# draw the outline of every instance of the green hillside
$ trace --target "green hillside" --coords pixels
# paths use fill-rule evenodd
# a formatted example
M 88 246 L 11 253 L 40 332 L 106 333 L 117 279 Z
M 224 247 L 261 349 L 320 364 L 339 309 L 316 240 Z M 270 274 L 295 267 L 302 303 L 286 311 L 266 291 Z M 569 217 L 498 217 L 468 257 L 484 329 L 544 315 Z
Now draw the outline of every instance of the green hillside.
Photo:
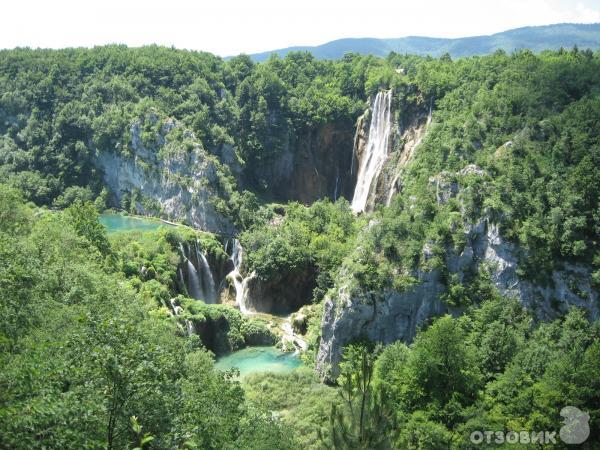
M 266 59 L 273 53 L 283 56 L 292 51 L 307 51 L 320 59 L 337 59 L 348 53 L 354 53 L 386 57 L 391 52 L 406 54 L 427 55 L 437 57 L 447 53 L 454 57 L 459 57 L 490 54 L 497 50 L 503 50 L 509 52 L 520 49 L 529 49 L 536 52 L 548 49 L 570 48 L 576 45 L 581 48 L 589 48 L 594 50 L 600 48 L 600 24 L 557 24 L 547 26 L 527 27 L 506 31 L 486 36 L 480 36 L 451 39 L 411 36 L 407 37 L 386 39 L 364 38 L 351 38 L 335 40 L 318 46 L 300 46 L 264 52 L 250 55 L 256 61 L 262 61 Z

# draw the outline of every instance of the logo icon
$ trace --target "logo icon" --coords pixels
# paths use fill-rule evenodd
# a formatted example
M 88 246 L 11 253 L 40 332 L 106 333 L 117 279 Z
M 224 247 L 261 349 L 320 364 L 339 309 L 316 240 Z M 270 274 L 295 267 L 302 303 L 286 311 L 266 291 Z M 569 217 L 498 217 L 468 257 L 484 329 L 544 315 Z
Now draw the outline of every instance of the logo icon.
M 566 406 L 560 411 L 560 415 L 564 418 L 563 421 L 564 425 L 561 427 L 559 435 L 562 441 L 567 444 L 580 444 L 586 441 L 590 434 L 590 430 L 588 421 L 590 417 L 588 413 L 584 412 L 573 406 Z

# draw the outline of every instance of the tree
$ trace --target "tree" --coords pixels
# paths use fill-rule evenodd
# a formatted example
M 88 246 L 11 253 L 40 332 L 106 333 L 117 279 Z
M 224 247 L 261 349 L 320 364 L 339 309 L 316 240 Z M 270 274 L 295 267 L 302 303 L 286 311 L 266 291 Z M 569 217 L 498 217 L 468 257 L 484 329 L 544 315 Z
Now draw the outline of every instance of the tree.
M 88 240 L 103 256 L 107 256 L 111 251 L 110 245 L 105 227 L 99 221 L 99 215 L 93 203 L 76 201 L 73 205 L 66 209 L 67 217 L 69 217 L 72 225 L 78 234 Z
M 388 409 L 383 397 L 377 395 L 372 387 L 374 365 L 377 353 L 371 345 L 365 343 L 361 344 L 353 344 L 345 348 L 338 381 L 340 388 L 341 406 L 332 405 L 330 419 L 329 435 L 320 434 L 323 445 L 327 448 L 332 448 L 341 450 L 360 449 L 389 449 L 394 431 L 392 424 L 392 414 Z

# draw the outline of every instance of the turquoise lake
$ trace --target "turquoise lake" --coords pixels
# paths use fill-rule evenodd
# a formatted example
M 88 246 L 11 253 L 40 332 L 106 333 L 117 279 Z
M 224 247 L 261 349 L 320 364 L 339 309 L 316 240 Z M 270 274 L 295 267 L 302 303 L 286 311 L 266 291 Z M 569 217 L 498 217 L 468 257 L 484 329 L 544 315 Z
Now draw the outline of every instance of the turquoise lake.
M 135 217 L 118 214 L 101 214 L 99 220 L 107 229 L 109 234 L 122 231 L 152 231 L 157 229 L 161 226 L 170 226 L 157 219 Z
M 292 371 L 302 365 L 300 360 L 297 355 L 289 352 L 283 352 L 272 346 L 259 347 L 248 347 L 217 359 L 215 367 L 220 370 L 226 370 L 236 367 L 240 372 L 240 378 L 252 373 L 259 372 L 269 372 L 284 373 Z

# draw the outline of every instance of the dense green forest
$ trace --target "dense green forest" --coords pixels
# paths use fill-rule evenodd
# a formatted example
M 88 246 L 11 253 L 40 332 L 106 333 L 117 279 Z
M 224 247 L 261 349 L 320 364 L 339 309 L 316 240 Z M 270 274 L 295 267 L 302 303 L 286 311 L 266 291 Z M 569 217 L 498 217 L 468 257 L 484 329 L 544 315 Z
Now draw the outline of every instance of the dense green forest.
M 467 230 L 482 220 L 496 224 L 502 237 L 516 250 L 519 278 L 551 289 L 554 273 L 575 264 L 590 278 L 568 287 L 584 302 L 596 300 L 600 281 L 600 53 L 576 48 L 535 54 L 528 51 L 458 59 L 391 54 L 386 58 L 349 54 L 336 61 L 323 61 L 298 51 L 257 64 L 244 55 L 226 61 L 209 54 L 156 47 L 107 46 L 90 49 L 0 50 L 0 448 L 390 449 L 492 448 L 498 445 L 475 444 L 468 439 L 473 431 L 559 431 L 561 408 L 568 404 L 589 413 L 591 433 L 585 448 L 600 446 L 600 331 L 593 304 L 586 309 L 552 303 L 556 314 L 544 318 L 498 291 L 489 270 L 475 270 L 460 277 L 450 269 L 449 258 L 465 249 Z M 400 187 L 387 206 L 377 201 L 372 212 L 353 214 L 349 198 L 321 191 L 321 199 L 306 205 L 281 190 L 285 182 L 272 177 L 289 155 L 302 159 L 303 146 L 320 146 L 314 133 L 353 129 L 378 91 L 391 90 L 395 133 L 390 168 L 404 142 L 400 131 L 423 125 L 425 136 L 401 171 Z M 241 269 L 259 284 L 303 293 L 304 368 L 285 374 L 257 374 L 239 379 L 235 370 L 223 372 L 214 367 L 215 356 L 266 340 L 277 340 L 267 319 L 245 315 L 230 305 L 192 299 L 181 280 L 186 246 L 195 245 L 220 272 L 231 270 L 233 234 L 245 249 Z M 97 219 L 107 207 L 183 220 L 162 213 L 161 197 L 137 188 L 114 193 L 97 161 L 103 154 L 134 161 L 149 175 L 154 169 L 148 162 L 172 161 L 195 152 L 211 164 L 212 175 L 204 180 L 214 210 L 232 222 L 234 233 L 210 233 L 185 226 L 109 234 Z M 423 274 L 438 271 L 445 288 L 440 298 L 453 314 L 436 314 L 419 325 L 411 342 L 376 342 L 360 339 L 345 346 L 337 375 L 325 385 L 313 369 L 320 345 L 324 302 L 344 292 L 360 293 L 372 303 L 382 292 L 409 292 Z M 185 161 L 168 182 L 189 189 Z M 233 289 L 222 276 L 221 300 Z M 559 439 L 548 448 L 566 447 Z M 315 162 L 310 172 L 326 170 Z
M 468 437 L 473 429 L 555 429 L 560 422 L 556 412 L 564 402 L 581 407 L 597 419 L 600 382 L 600 332 L 597 321 L 591 325 L 582 312 L 574 309 L 563 320 L 534 325 L 529 314 L 517 302 L 493 296 L 460 318 L 441 317 L 419 334 L 410 347 L 400 342 L 384 349 L 357 344 L 348 349 L 340 376 L 341 396 L 331 388 L 319 384 L 310 370 L 288 375 L 253 376 L 245 381 L 245 389 L 228 374 L 215 371 L 212 358 L 195 336 L 182 333 L 160 304 L 160 278 L 175 266 L 166 261 L 154 278 L 144 281 L 119 269 L 132 261 L 115 244 L 109 243 L 102 227 L 94 221 L 94 211 L 75 204 L 63 213 L 39 213 L 25 205 L 17 192 L 4 187 L 0 191 L 2 312 L 0 441 L 3 448 L 127 448 L 256 448 L 265 449 L 333 447 L 338 448 L 444 448 L 471 448 Z M 158 262 L 171 251 L 166 234 L 160 241 L 129 237 L 146 265 L 150 254 Z M 365 407 L 364 426 L 358 427 L 359 419 L 351 405 Z M 598 435 L 598 421 L 592 420 L 592 445 Z M 328 427 L 331 404 L 338 406 Z M 269 411 L 288 411 L 277 419 Z

